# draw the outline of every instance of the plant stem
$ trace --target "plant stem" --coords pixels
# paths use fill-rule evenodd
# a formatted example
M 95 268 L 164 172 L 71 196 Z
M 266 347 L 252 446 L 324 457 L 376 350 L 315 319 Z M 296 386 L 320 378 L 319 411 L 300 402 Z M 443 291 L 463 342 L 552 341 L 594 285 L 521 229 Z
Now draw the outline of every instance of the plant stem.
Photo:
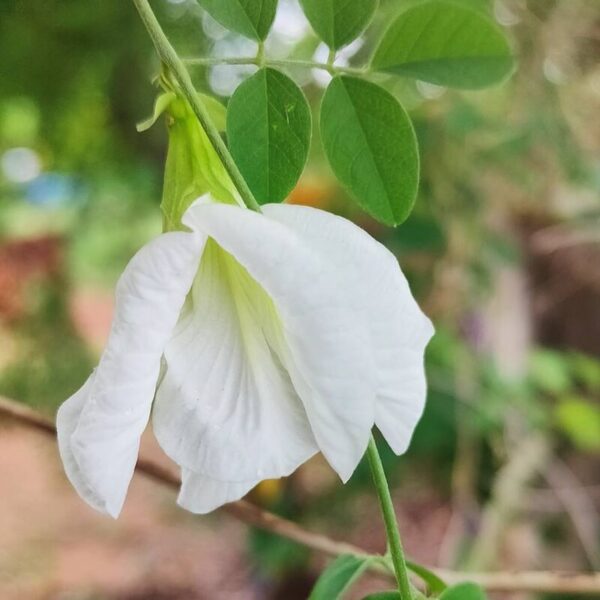
M 264 58 L 261 65 L 277 67 L 299 67 L 323 70 L 332 73 L 341 73 L 357 75 L 363 75 L 368 71 L 363 68 L 336 66 L 332 64 L 317 62 L 309 60 L 283 59 L 270 59 Z M 257 57 L 231 57 L 227 58 L 213 57 L 208 58 L 184 58 L 183 61 L 186 65 L 193 66 L 237 65 L 252 65 L 259 66 Z
M 255 58 L 257 66 L 262 67 L 265 65 L 265 53 L 264 42 L 260 41 L 258 44 L 256 59 Z
M 373 478 L 378 495 L 389 546 L 390 552 L 401 600 L 412 600 L 411 585 L 409 580 L 405 557 L 401 541 L 394 509 L 388 484 L 375 440 L 372 435 L 368 445 L 367 454 Z
M 328 54 L 327 63 L 326 63 L 330 68 L 332 73 L 333 73 L 334 63 L 336 55 L 336 51 L 334 49 L 330 49 Z
M 185 66 L 168 40 L 162 29 L 147 0 L 132 0 L 153 42 L 158 55 L 163 63 L 169 70 L 179 85 L 184 96 L 189 103 L 194 113 L 200 122 L 215 151 L 221 160 L 228 174 L 233 182 L 246 206 L 251 209 L 260 212 L 260 207 L 253 194 L 236 165 L 233 159 L 197 93 Z

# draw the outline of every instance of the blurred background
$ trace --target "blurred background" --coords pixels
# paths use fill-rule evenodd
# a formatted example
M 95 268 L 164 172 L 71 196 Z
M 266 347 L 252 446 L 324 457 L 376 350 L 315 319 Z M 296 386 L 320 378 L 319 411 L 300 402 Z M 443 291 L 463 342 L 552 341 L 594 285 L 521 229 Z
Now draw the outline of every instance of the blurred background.
M 381 443 L 407 551 L 413 559 L 449 568 L 482 570 L 543 569 L 587 571 L 600 568 L 600 7 L 599 0 L 496 0 L 495 18 L 508 29 L 520 59 L 519 71 L 508 84 L 483 92 L 463 94 L 428 85 L 378 78 L 410 109 L 420 140 L 423 174 L 416 210 L 398 229 L 383 228 L 359 211 L 335 183 L 319 147 L 316 129 L 309 167 L 289 201 L 321 207 L 353 219 L 397 254 L 417 297 L 438 328 L 426 355 L 430 388 L 426 412 L 407 455 L 398 459 Z M 81 385 L 98 358 L 110 326 L 114 282 L 132 254 L 162 228 L 159 210 L 166 139 L 163 122 L 139 135 L 134 126 L 150 114 L 156 92 L 150 80 L 159 68 L 147 35 L 129 1 L 0 0 L 0 393 L 52 416 L 59 404 Z M 324 564 L 323 558 L 271 535 L 249 530 L 226 515 L 195 517 L 176 508 L 173 493 L 137 476 L 119 522 L 96 515 L 66 483 L 53 441 L 0 420 L 0 598 L 7 599 L 303 600 Z M 250 499 L 314 530 L 378 551 L 384 550 L 384 535 L 365 464 L 344 487 L 319 457 L 286 480 L 262 483 Z M 154 0 L 153 7 L 182 57 L 253 55 L 254 44 L 222 29 L 191 0 Z M 269 56 L 323 59 L 326 52 L 312 33 L 295 0 L 282 0 L 268 47 Z M 197 88 L 225 99 L 253 68 L 226 66 L 192 71 Z M 395 0 L 385 0 L 366 36 L 343 51 L 339 63 L 363 64 Z M 328 77 L 302 69 L 292 73 L 316 107 Z M 495 594 L 496 599 L 576 600 L 574 595 Z M 367 577 L 350 598 L 385 584 Z M 146 454 L 160 456 L 150 435 L 143 443 Z

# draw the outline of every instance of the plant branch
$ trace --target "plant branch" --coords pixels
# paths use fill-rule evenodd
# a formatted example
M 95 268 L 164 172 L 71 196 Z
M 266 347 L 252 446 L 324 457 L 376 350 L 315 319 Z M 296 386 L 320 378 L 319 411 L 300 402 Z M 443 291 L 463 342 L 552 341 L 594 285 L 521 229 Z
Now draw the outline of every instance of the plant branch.
M 309 60 L 289 59 L 273 59 L 263 58 L 260 66 L 285 67 L 283 68 L 296 67 L 323 70 L 333 74 L 339 73 L 357 75 L 364 75 L 368 71 L 363 68 L 338 66 L 328 63 L 317 62 Z M 257 57 L 232 57 L 228 58 L 214 57 L 208 58 L 186 58 L 182 59 L 183 63 L 189 66 L 245 65 L 250 65 L 259 66 L 259 60 Z
M 493 564 L 502 541 L 506 526 L 512 519 L 520 503 L 521 498 L 525 495 L 530 480 L 543 468 L 550 455 L 550 444 L 542 433 L 532 433 L 522 440 L 511 454 L 507 462 L 498 473 L 493 486 L 491 498 L 483 511 L 481 523 L 476 540 L 470 552 L 469 567 L 485 569 Z
M 543 474 L 553 490 L 558 500 L 563 505 L 564 510 L 571 520 L 575 531 L 590 565 L 595 569 L 600 569 L 600 547 L 598 543 L 600 528 L 600 519 L 592 498 L 586 493 L 575 475 L 566 463 L 556 458 L 548 467 Z
M 147 0 L 132 0 L 152 40 L 159 57 L 180 86 L 182 92 L 202 126 L 221 161 L 247 207 L 260 213 L 260 207 L 253 194 L 235 163 L 230 153 L 197 93 L 187 70 L 164 33 Z
M 475 573 L 460 572 L 434 568 L 435 573 L 450 584 L 468 580 L 475 582 L 492 591 L 553 593 L 598 595 L 600 591 L 600 574 L 580 574 L 538 571 Z M 244 523 L 283 537 L 314 550 L 330 556 L 345 554 L 368 555 L 366 551 L 351 544 L 334 540 L 324 535 L 308 531 L 295 523 L 264 510 L 247 501 L 241 500 L 225 506 L 220 510 L 229 514 Z M 51 437 L 56 437 L 56 427 L 52 420 L 21 404 L 12 400 L 0 397 L 0 415 Z M 177 474 L 148 458 L 140 457 L 136 466 L 137 472 L 163 485 L 176 489 L 180 486 L 180 479 Z

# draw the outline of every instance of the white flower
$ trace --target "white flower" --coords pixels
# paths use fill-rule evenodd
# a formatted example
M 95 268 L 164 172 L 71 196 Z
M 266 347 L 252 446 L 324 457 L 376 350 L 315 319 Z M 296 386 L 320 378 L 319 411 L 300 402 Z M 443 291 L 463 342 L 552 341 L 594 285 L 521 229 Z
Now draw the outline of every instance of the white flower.
M 143 247 L 129 263 L 116 288 L 116 312 L 108 343 L 99 364 L 84 386 L 62 405 L 58 415 L 59 447 L 67 474 L 80 495 L 95 508 L 116 517 L 120 513 L 137 459 L 140 437 L 147 424 L 154 401 L 153 428 L 164 451 L 182 468 L 182 484 L 178 503 L 192 512 L 204 513 L 244 495 L 261 480 L 287 476 L 319 450 L 344 481 L 350 477 L 366 448 L 374 423 L 397 454 L 405 452 L 424 405 L 426 389 L 423 364 L 424 349 L 434 329 L 419 309 L 393 255 L 351 222 L 316 209 L 287 205 L 266 205 L 261 214 L 237 207 L 200 200 L 189 208 L 182 221 L 192 232 L 167 232 Z

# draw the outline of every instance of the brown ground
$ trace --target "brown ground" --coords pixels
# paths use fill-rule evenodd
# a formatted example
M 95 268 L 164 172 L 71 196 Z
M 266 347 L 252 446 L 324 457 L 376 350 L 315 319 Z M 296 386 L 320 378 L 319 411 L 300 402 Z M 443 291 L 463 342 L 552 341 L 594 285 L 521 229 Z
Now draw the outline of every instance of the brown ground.
M 227 518 L 196 518 L 176 509 L 173 494 L 137 476 L 133 481 L 123 514 L 118 521 L 97 514 L 80 500 L 69 485 L 62 471 L 55 444 L 36 433 L 14 428 L 2 428 L 0 432 L 0 494 L 2 505 L 0 512 L 0 597 L 4 600 L 122 599 L 141 598 L 252 600 L 256 597 L 243 556 L 245 546 L 243 527 Z

